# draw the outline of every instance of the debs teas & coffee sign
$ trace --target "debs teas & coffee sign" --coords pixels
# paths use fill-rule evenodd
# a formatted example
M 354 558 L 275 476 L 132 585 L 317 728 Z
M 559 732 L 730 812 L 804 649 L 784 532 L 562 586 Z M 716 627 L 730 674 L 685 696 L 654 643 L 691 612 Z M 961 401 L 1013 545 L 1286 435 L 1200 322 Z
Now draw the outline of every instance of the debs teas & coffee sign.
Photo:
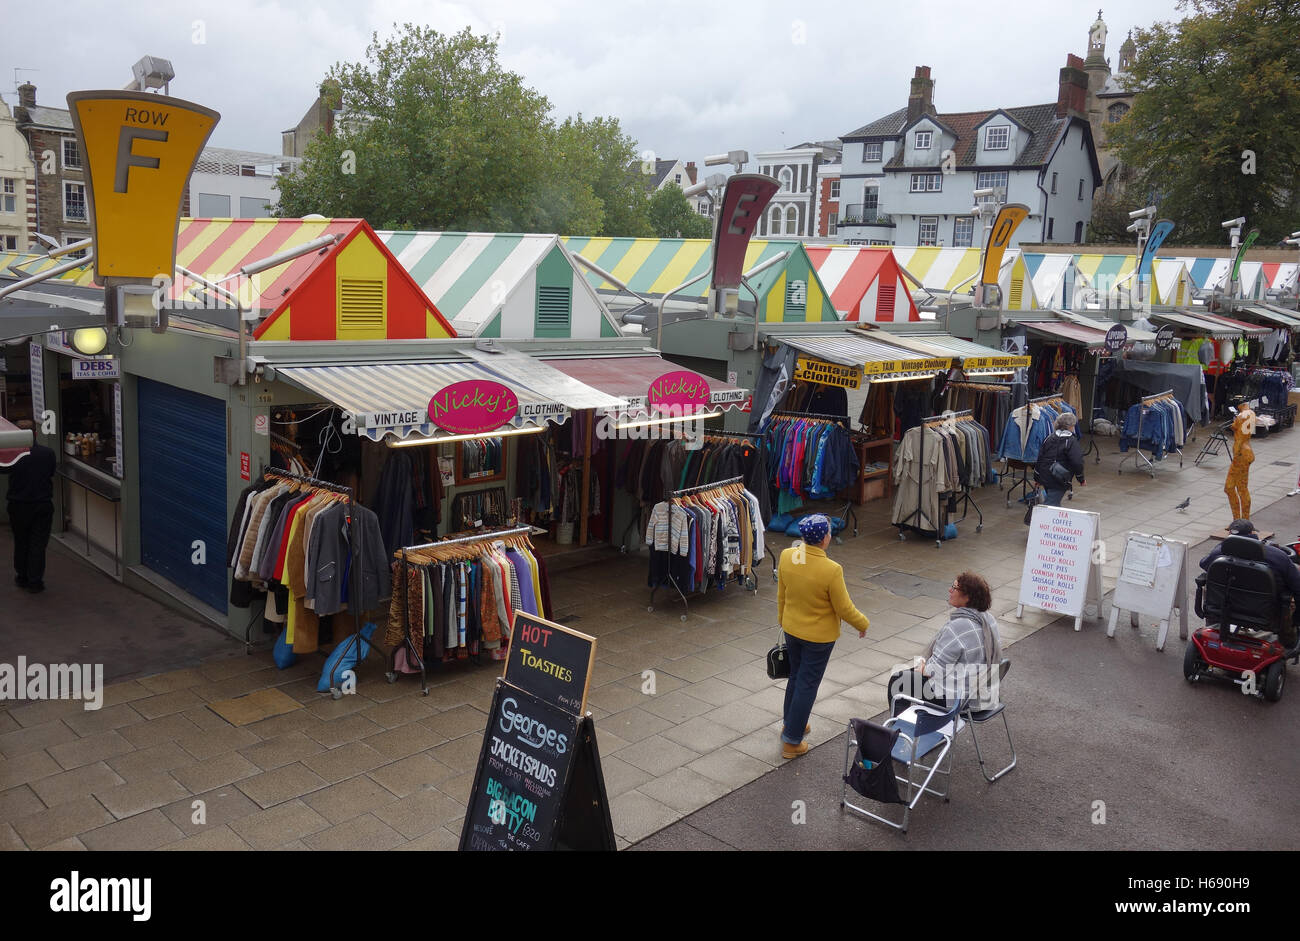
M 647 400 L 651 413 L 673 416 L 695 415 L 707 411 L 711 401 L 709 384 L 706 379 L 690 371 L 678 370 L 661 375 L 649 387 Z
M 479 434 L 497 430 L 510 423 L 518 412 L 518 399 L 509 387 L 493 380 L 477 379 L 456 382 L 444 387 L 431 398 L 427 409 L 429 421 L 440 429 L 453 434 Z

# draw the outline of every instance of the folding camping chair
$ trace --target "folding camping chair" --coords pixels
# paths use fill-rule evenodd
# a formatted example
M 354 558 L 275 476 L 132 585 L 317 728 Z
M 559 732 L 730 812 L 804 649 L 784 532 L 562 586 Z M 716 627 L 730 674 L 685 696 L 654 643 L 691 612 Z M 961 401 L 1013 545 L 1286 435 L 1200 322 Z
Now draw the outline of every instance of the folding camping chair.
M 996 704 L 988 709 L 980 710 L 972 709 L 972 700 L 968 700 L 961 712 L 961 717 L 969 726 L 982 774 L 989 783 L 993 783 L 1016 766 L 1017 760 L 1005 712 L 1006 704 L 999 697 Z M 1011 762 L 990 777 L 986 768 L 986 763 L 981 753 L 976 734 L 976 726 L 996 718 L 1002 716 L 1011 754 Z M 1010 667 L 1010 659 L 1004 659 L 1000 661 L 998 678 L 999 688 Z
M 966 704 L 959 702 L 947 709 L 899 693 L 894 699 L 894 708 L 901 711 L 881 725 L 856 718 L 849 722 L 841 805 L 902 832 L 907 832 L 911 812 L 925 792 L 949 800 L 951 785 L 951 750 L 956 736 L 964 724 L 960 715 Z M 850 785 L 863 796 L 881 803 L 904 804 L 903 820 L 896 822 L 851 802 L 846 794 Z M 937 773 L 948 779 L 942 792 L 930 784 Z M 902 764 L 907 772 L 906 778 L 894 771 L 894 762 Z M 907 785 L 905 796 L 899 792 L 898 783 Z M 918 782 L 914 772 L 925 772 L 925 778 Z M 929 766 L 921 762 L 928 758 L 933 762 Z M 947 769 L 940 769 L 946 757 Z

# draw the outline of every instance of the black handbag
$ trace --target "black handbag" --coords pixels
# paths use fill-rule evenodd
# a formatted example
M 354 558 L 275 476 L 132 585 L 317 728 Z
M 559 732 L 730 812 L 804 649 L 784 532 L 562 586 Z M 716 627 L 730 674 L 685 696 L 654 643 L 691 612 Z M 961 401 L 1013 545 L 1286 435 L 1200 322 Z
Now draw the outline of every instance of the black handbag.
M 778 643 L 769 650 L 766 657 L 766 667 L 769 678 L 774 680 L 790 678 L 790 663 L 787 648 L 784 642 L 784 632 L 782 631 Z
M 1069 487 L 1073 473 L 1069 468 L 1055 460 L 1049 469 L 1050 475 L 1063 487 Z

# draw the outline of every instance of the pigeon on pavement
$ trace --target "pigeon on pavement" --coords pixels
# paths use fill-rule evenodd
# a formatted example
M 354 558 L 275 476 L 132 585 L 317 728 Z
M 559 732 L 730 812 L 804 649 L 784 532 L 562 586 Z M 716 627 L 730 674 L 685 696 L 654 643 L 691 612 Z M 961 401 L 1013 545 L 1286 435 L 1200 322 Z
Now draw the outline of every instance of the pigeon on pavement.
M 1190 504 L 1190 496 L 1181 503 L 1175 507 L 1180 511 L 1184 513 Z

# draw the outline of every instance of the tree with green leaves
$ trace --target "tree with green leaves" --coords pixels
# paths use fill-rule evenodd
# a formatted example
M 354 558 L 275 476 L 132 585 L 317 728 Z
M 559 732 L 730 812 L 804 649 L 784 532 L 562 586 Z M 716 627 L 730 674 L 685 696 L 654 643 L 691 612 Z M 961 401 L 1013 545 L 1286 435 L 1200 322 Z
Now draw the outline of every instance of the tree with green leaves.
M 406 24 L 396 37 L 382 42 L 375 33 L 363 62 L 334 65 L 324 85 L 333 91 L 339 115 L 333 134 L 318 134 L 308 146 L 300 169 L 280 179 L 279 214 L 289 218 L 317 212 L 332 217 L 360 217 L 381 228 L 641 235 L 646 227 L 637 215 L 644 198 L 624 171 L 636 154 L 635 142 L 623 135 L 616 118 L 570 119 L 557 126 L 550 116 L 551 102 L 498 62 L 496 41 L 464 31 L 446 36 L 430 28 Z
M 1127 228 L 1132 222 L 1127 213 L 1136 206 L 1128 205 L 1129 201 L 1122 190 L 1112 193 L 1100 192 L 1093 200 L 1091 217 L 1088 224 L 1086 242 L 1096 244 L 1111 244 L 1124 243 L 1135 245 L 1135 235 L 1128 232 Z
M 1245 215 L 1248 226 L 1261 228 L 1261 243 L 1275 242 L 1300 226 L 1300 61 L 1300 3 L 1295 0 L 1179 0 L 1178 9 L 1193 14 L 1176 23 L 1159 23 L 1136 33 L 1137 58 L 1128 75 L 1129 88 L 1137 92 L 1131 111 L 1109 131 L 1109 141 L 1136 176 L 1127 191 L 1134 206 L 1154 201 L 1161 215 L 1177 223 L 1170 242 L 1223 244 L 1222 220 Z
M 674 183 L 669 182 L 651 196 L 648 205 L 649 222 L 655 236 L 662 238 L 709 238 L 713 234 L 710 219 L 697 213 L 687 199 L 682 189 Z

